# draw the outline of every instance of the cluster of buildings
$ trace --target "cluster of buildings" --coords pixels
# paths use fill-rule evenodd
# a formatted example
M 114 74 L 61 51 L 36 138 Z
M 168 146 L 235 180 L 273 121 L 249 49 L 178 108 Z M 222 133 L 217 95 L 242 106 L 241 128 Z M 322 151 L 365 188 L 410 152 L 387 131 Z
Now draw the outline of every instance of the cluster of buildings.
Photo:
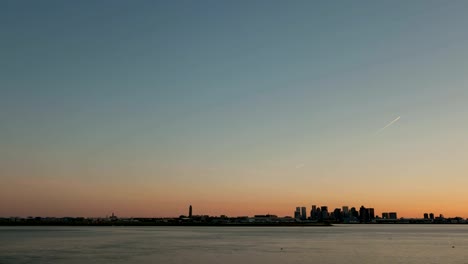
M 328 206 L 320 206 L 312 205 L 309 212 L 306 207 L 296 207 L 294 214 L 294 218 L 296 221 L 309 222 L 320 222 L 343 223 L 389 223 L 412 224 L 428 224 L 432 223 L 439 224 L 468 224 L 468 219 L 464 219 L 460 217 L 446 218 L 441 214 L 435 217 L 434 213 L 424 213 L 423 218 L 398 218 L 397 212 L 384 212 L 379 216 L 375 214 L 374 208 L 368 208 L 361 206 L 358 210 L 354 207 L 343 206 L 342 208 L 336 208 L 332 211 L 328 211 Z
M 301 221 L 333 222 L 340 223 L 369 223 L 375 220 L 379 216 L 375 216 L 374 208 L 368 208 L 361 206 L 358 210 L 354 207 L 343 206 L 342 208 L 336 208 L 332 211 L 328 211 L 328 206 L 320 206 L 312 205 L 311 209 L 308 213 L 307 207 L 296 207 L 296 210 L 294 212 L 294 219 Z M 397 212 L 391 212 L 389 213 L 383 213 L 382 218 L 389 219 L 397 219 Z
M 66 217 L 61 218 L 49 217 L 32 217 L 22 218 L 16 217 L 4 218 L 0 218 L 0 225 L 246 225 L 287 225 L 318 224 L 342 223 L 349 224 L 365 223 L 411 224 L 468 224 L 468 219 L 464 219 L 460 217 L 446 218 L 441 214 L 437 216 L 432 213 L 424 213 L 422 218 L 398 218 L 397 212 L 384 212 L 379 216 L 375 214 L 374 208 L 367 208 L 363 205 L 358 209 L 354 207 L 342 206 L 342 208 L 336 208 L 332 211 L 329 211 L 328 206 L 320 206 L 312 205 L 310 211 L 305 207 L 296 207 L 293 216 L 277 217 L 279 216 L 269 214 L 263 215 L 230 217 L 223 215 L 219 216 L 199 215 L 194 215 L 191 204 L 188 209 L 188 215 L 182 215 L 176 218 L 119 218 L 113 212 L 111 216 L 102 218 Z

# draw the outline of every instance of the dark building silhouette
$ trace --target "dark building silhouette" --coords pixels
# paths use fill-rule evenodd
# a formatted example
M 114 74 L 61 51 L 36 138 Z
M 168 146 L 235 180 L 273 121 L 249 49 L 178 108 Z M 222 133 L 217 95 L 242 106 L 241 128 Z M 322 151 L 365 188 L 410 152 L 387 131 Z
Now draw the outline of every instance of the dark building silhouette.
M 385 212 L 383 213 L 382 214 L 382 218 L 385 219 L 389 219 L 396 220 L 397 218 L 397 213 L 395 212 Z
M 298 220 L 301 219 L 301 209 L 300 207 L 296 207 L 296 209 L 294 213 L 294 218 Z
M 190 205 L 189 208 L 189 218 L 192 218 L 192 205 Z
M 363 206 L 361 206 L 359 212 L 359 218 L 360 222 L 366 223 L 370 222 L 375 219 L 375 215 L 374 208 L 366 208 Z
M 349 216 L 349 207 L 347 206 L 342 206 L 342 214 L 344 218 L 348 218 Z
M 361 206 L 359 212 L 359 216 L 360 222 L 365 223 L 369 222 L 370 220 L 369 210 L 363 206 Z
M 428 213 L 424 213 L 423 217 L 425 218 L 423 219 L 429 219 L 429 214 Z
M 357 219 L 359 218 L 359 213 L 354 206 L 353 208 L 352 206 L 350 213 L 351 216 Z
M 306 207 L 301 207 L 301 218 L 302 220 L 306 220 L 307 218 L 307 211 Z
M 375 219 L 375 217 L 374 208 L 367 208 L 368 213 L 369 217 L 369 221 L 371 221 Z
M 333 212 L 333 217 L 336 222 L 343 222 L 343 216 L 340 208 L 336 208 Z
M 316 205 L 312 205 L 312 208 L 310 214 L 310 219 L 313 220 L 317 220 L 317 209 Z
M 328 211 L 328 207 L 326 206 L 321 206 L 321 212 L 323 221 L 324 220 L 328 220 L 329 216 Z
M 431 220 L 434 220 L 434 214 L 432 213 L 431 212 L 429 216 Z

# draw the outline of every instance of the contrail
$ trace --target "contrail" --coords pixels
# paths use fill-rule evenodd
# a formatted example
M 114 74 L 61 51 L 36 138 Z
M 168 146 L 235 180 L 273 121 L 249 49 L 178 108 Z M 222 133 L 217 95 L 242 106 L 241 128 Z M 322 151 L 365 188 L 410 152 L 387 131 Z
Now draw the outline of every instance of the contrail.
M 298 164 L 294 167 L 297 169 L 298 169 L 302 168 L 306 165 L 302 163 L 300 164 Z
M 377 133 L 379 133 L 386 129 L 386 128 L 390 126 L 396 122 L 402 117 L 400 116 L 399 116 L 385 126 L 378 131 Z

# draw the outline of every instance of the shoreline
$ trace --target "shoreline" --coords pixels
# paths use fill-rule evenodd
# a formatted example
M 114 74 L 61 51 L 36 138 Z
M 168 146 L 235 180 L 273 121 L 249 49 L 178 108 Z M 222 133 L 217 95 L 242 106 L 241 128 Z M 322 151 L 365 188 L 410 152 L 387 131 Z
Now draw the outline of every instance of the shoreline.
M 2 223 L 0 226 L 124 226 L 129 227 L 146 226 L 144 227 L 153 226 L 187 226 L 194 227 L 192 226 L 201 227 L 317 227 L 334 226 L 330 223 L 248 223 L 222 224 L 224 223 L 217 224 L 209 223 L 211 224 L 203 223 L 179 223 L 175 224 L 171 223 L 101 223 L 97 224 L 69 223 L 16 223 L 6 224 Z

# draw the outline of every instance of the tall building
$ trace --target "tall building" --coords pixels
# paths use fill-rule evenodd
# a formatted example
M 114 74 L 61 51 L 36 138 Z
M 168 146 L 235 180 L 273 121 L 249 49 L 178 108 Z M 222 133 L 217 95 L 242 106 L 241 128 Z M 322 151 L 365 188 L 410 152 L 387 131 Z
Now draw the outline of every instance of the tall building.
M 342 206 L 343 217 L 349 217 L 349 210 L 348 206 Z
M 321 210 L 322 218 L 323 220 L 327 220 L 329 217 L 328 211 L 328 207 L 326 206 L 321 206 Z
M 336 222 L 343 222 L 343 218 L 341 209 L 339 208 L 335 208 L 337 209 L 334 209 L 333 213 L 333 217 Z
M 389 213 L 387 212 L 383 212 L 382 214 L 382 218 L 385 219 L 391 219 L 389 217 Z
M 360 221 L 364 223 L 369 222 L 369 211 L 363 206 L 361 206 L 359 212 Z
M 356 209 L 355 207 L 352 207 L 350 211 L 350 215 L 354 218 L 356 218 L 356 221 L 359 217 L 359 213 Z
M 301 210 L 301 218 L 302 220 L 306 220 L 307 218 L 307 211 L 306 207 L 302 207 Z
M 300 220 L 301 218 L 301 209 L 300 207 L 296 207 L 296 209 L 294 213 L 294 217 L 296 220 Z
M 396 220 L 397 218 L 397 213 L 395 212 L 390 212 L 389 215 L 389 219 L 391 219 Z
M 367 208 L 368 212 L 369 220 L 370 221 L 374 220 L 375 218 L 374 208 Z
M 310 216 L 311 220 L 316 220 L 317 218 L 317 212 L 316 208 L 317 209 L 316 205 L 312 205 L 312 210 L 311 208 Z
M 434 214 L 432 213 L 431 212 L 429 216 L 431 220 L 434 220 Z
M 192 218 L 192 205 L 190 205 L 189 208 L 189 218 Z
M 424 213 L 423 217 L 425 218 L 423 219 L 429 219 L 429 214 L 428 213 Z

